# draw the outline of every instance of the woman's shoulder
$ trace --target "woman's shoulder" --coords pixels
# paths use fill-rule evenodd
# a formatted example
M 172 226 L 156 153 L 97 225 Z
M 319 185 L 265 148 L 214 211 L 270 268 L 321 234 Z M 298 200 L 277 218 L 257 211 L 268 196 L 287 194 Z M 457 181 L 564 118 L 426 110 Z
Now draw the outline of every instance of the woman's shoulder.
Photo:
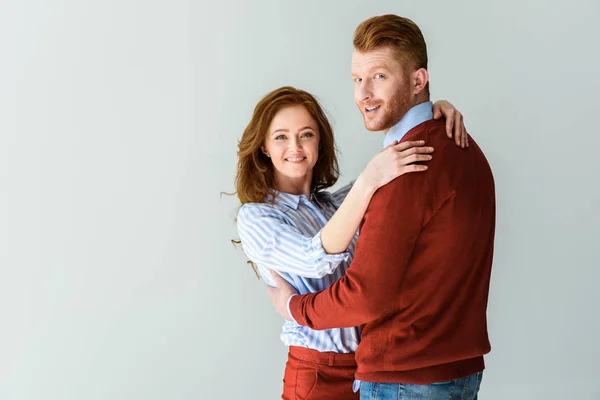
M 247 203 L 242 205 L 238 211 L 237 218 L 245 220 L 250 220 L 263 217 L 271 217 L 279 215 L 280 211 L 273 205 L 267 202 L 260 203 L 258 202 L 254 202 L 252 203 Z
M 325 190 L 321 191 L 317 194 L 320 199 L 328 201 L 332 203 L 337 209 L 343 201 L 354 184 L 355 180 L 353 180 L 348 184 L 343 186 L 333 191 Z

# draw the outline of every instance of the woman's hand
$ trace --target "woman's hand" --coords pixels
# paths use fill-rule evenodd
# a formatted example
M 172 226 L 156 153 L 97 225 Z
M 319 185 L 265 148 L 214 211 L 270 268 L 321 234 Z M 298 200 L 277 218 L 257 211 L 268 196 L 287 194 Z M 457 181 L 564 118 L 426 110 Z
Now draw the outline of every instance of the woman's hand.
M 427 166 L 416 164 L 415 163 L 428 161 L 432 159 L 433 148 L 424 146 L 425 142 L 421 141 L 410 141 L 399 143 L 396 141 L 381 151 L 370 161 L 360 177 L 366 185 L 374 191 L 401 175 L 413 172 L 421 172 L 427 170 Z
M 433 105 L 433 119 L 439 119 L 443 117 L 446 119 L 446 130 L 447 134 L 450 139 L 454 138 L 456 145 L 464 148 L 469 146 L 468 133 L 464 125 L 463 116 L 452 104 L 445 100 L 438 100 Z

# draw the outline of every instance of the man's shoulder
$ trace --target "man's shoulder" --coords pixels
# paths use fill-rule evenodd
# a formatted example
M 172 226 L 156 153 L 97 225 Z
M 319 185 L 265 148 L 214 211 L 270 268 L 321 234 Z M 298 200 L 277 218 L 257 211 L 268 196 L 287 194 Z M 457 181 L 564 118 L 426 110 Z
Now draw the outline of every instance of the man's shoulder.
M 437 120 L 431 119 L 420 124 L 414 127 L 406 133 L 402 140 L 402 142 L 406 141 L 421 140 L 436 139 L 434 138 L 427 137 L 431 134 L 443 133 L 443 137 L 448 138 L 445 134 L 445 119 L 441 119 Z

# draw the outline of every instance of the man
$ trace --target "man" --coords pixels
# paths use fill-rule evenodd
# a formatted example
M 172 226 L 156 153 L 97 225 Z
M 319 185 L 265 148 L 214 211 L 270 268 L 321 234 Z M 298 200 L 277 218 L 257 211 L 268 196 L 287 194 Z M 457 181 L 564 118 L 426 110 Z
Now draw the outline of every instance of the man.
M 396 140 L 424 140 L 436 149 L 428 171 L 422 175 L 410 174 L 402 176 L 378 191 L 372 200 L 361 227 L 354 260 L 346 275 L 323 291 L 299 296 L 286 281 L 275 275 L 278 288 L 268 289 L 277 311 L 286 318 L 314 329 L 322 329 L 363 325 L 362 338 L 356 354 L 358 385 L 363 399 L 476 399 L 484 367 L 483 355 L 490 351 L 486 321 L 486 313 L 493 252 L 495 225 L 495 191 L 492 173 L 483 152 L 470 138 L 470 149 L 461 149 L 444 139 L 444 122 L 433 120 L 428 81 L 426 44 L 419 28 L 411 20 L 393 15 L 385 15 L 365 20 L 355 31 L 352 73 L 355 84 L 355 98 L 368 130 L 385 132 L 384 146 Z

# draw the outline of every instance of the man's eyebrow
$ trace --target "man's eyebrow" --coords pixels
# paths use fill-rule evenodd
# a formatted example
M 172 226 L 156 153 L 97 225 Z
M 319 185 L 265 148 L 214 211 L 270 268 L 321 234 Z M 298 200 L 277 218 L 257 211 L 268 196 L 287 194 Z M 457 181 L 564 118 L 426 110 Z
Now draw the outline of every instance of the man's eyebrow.
M 373 72 L 375 70 L 384 70 L 388 71 L 391 69 L 384 63 L 380 63 L 382 64 L 377 64 L 371 68 L 370 67 L 369 72 Z
M 382 64 L 377 64 L 367 70 L 367 74 L 373 73 L 374 71 L 379 70 L 384 70 L 389 73 L 390 69 L 385 63 L 380 63 Z M 351 75 L 351 77 L 356 77 L 359 75 L 356 73 L 352 72 Z

